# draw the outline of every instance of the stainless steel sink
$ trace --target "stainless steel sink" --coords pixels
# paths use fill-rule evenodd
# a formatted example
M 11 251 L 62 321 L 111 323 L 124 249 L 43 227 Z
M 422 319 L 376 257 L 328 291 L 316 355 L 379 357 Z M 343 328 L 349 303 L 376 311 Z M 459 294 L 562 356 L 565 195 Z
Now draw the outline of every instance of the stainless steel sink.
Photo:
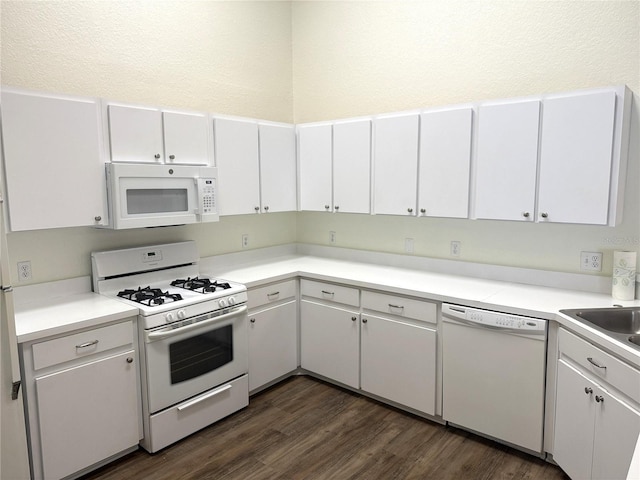
M 620 307 L 616 308 L 575 309 L 567 310 L 561 310 L 561 313 L 565 314 L 608 335 L 625 343 L 632 343 L 634 347 L 640 348 L 640 307 Z

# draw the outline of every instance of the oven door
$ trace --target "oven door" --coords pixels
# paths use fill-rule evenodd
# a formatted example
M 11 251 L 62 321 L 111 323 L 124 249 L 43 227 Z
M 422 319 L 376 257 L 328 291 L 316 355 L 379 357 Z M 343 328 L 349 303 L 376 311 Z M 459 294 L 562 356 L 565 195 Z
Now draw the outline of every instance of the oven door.
M 181 322 L 181 327 L 164 326 L 144 333 L 147 386 L 149 411 L 152 414 L 246 373 L 248 366 L 247 306 L 244 305 L 214 312 L 193 318 L 194 322 L 184 325 L 188 320 Z

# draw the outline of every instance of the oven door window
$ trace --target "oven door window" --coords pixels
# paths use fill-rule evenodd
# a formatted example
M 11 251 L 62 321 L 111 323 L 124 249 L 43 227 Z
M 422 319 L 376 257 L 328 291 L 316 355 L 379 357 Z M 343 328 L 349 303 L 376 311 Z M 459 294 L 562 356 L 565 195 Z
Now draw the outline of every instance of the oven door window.
M 233 361 L 233 337 L 232 324 L 173 343 L 169 345 L 170 370 L 171 384 L 177 384 L 200 376 L 213 371 Z

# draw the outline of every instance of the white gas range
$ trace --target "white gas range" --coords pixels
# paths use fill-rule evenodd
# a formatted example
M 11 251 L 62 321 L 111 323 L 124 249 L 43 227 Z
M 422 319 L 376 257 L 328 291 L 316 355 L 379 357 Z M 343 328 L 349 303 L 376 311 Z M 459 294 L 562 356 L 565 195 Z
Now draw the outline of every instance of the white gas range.
M 136 306 L 139 310 L 138 331 L 141 362 L 142 407 L 144 437 L 140 444 L 148 451 L 154 452 L 249 404 L 248 403 L 248 382 L 247 295 L 246 286 L 221 279 L 212 279 L 199 275 L 198 266 L 199 257 L 195 241 L 176 243 L 92 253 L 93 287 L 96 292 Z

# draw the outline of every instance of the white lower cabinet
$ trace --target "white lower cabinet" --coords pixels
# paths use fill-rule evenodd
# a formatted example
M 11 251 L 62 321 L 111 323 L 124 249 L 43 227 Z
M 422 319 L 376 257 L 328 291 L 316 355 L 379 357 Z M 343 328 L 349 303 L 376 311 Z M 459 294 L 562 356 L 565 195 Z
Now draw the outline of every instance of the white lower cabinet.
M 138 384 L 138 362 L 133 340 L 133 326 L 131 320 L 122 323 L 35 343 L 22 345 L 25 391 L 25 401 L 27 405 L 32 475 L 37 479 L 56 479 L 77 475 L 91 467 L 136 447 L 140 439 L 140 406 Z
M 435 389 L 436 363 L 436 330 L 429 328 L 388 318 L 363 313 L 361 329 L 361 389 L 365 391 L 431 415 L 435 414 L 436 393 Z
M 637 403 L 606 381 L 619 375 L 627 367 L 598 349 L 571 334 L 560 330 L 561 359 L 558 363 L 553 458 L 572 479 L 628 479 L 633 461 L 638 462 L 634 455 L 640 434 L 640 411 Z M 591 360 L 599 365 L 606 378 L 599 378 L 581 365 L 578 355 L 584 353 L 572 347 L 581 347 L 580 342 L 591 349 L 583 351 Z M 640 383 L 640 372 L 634 371 L 637 375 L 630 385 L 619 385 L 621 391 L 628 387 L 638 392 Z M 563 352 L 563 343 L 570 348 Z
M 346 309 L 335 306 L 325 305 L 306 300 L 301 300 L 301 367 L 305 369 L 354 388 L 359 388 L 359 312 L 354 309 Z

